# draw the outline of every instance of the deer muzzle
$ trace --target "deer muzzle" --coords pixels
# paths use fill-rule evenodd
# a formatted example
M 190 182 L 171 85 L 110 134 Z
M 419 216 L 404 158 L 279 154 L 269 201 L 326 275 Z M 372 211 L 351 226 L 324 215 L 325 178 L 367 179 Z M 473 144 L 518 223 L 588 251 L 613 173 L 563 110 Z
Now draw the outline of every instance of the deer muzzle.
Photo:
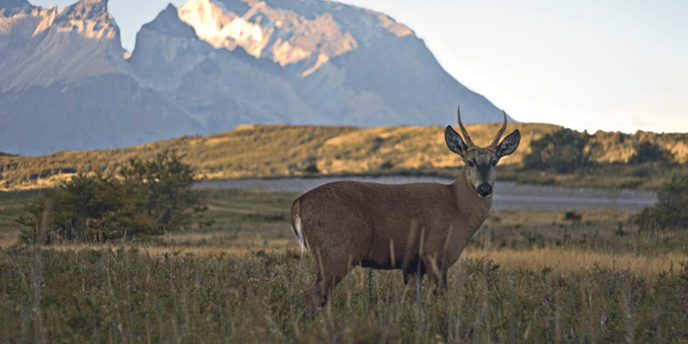
M 491 185 L 485 182 L 484 182 L 478 186 L 477 189 L 478 194 L 483 197 L 486 197 L 492 194 L 492 189 Z

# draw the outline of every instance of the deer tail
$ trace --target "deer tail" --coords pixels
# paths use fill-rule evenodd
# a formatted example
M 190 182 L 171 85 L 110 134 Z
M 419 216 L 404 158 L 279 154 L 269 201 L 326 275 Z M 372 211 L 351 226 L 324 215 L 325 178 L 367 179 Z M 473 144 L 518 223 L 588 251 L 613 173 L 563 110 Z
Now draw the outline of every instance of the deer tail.
M 294 232 L 298 238 L 301 249 L 302 256 L 307 246 L 302 229 L 302 224 L 300 214 L 300 198 L 293 203 L 291 211 L 292 228 Z

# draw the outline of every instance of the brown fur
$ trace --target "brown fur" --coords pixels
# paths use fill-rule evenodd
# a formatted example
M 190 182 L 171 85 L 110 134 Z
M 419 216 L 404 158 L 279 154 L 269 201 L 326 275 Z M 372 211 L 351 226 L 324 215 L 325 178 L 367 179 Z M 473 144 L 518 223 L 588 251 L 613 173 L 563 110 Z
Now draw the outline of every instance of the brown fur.
M 449 185 L 433 183 L 417 183 L 396 185 L 343 181 L 330 183 L 311 190 L 295 200 L 291 209 L 291 224 L 298 237 L 297 221 L 315 265 L 317 280 L 313 291 L 316 304 L 323 305 L 327 302 L 331 289 L 339 282 L 357 265 L 379 269 L 402 269 L 406 285 L 414 285 L 417 273 L 421 279 L 425 273 L 436 286 L 446 286 L 447 269 L 455 263 L 473 235 L 484 221 L 492 204 L 492 194 L 483 197 L 475 190 L 483 183 L 494 184 L 494 166 L 488 163 L 501 157 L 499 147 L 482 148 L 466 145 L 461 141 L 455 151 L 449 140 L 456 140 L 452 133 L 446 133 L 450 149 L 462 155 L 463 161 L 476 161 L 475 167 L 464 167 L 456 181 Z M 480 167 L 491 167 L 482 173 Z M 455 132 L 448 126 L 447 131 Z

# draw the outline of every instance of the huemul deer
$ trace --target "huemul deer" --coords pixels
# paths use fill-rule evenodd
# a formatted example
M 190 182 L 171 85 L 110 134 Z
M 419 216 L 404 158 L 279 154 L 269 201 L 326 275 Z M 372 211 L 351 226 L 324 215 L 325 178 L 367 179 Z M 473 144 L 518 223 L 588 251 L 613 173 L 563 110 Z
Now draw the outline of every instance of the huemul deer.
M 505 112 L 503 125 L 490 145 L 484 148 L 475 146 L 462 123 L 459 109 L 457 113 L 459 127 L 466 141 L 449 125 L 445 131 L 445 141 L 450 150 L 460 155 L 465 164 L 458 178 L 450 185 L 434 183 L 417 183 L 393 185 L 347 181 L 332 182 L 310 190 L 294 201 L 291 210 L 291 224 L 303 250 L 309 248 L 316 270 L 316 280 L 312 295 L 317 306 L 326 305 L 333 288 L 356 266 L 380 269 L 402 269 L 406 285 L 412 286 L 427 273 L 435 287 L 446 287 L 447 269 L 455 263 L 471 238 L 485 220 L 492 203 L 492 190 L 496 179 L 495 167 L 500 158 L 513 153 L 520 143 L 520 132 L 516 130 L 499 142 L 507 124 Z

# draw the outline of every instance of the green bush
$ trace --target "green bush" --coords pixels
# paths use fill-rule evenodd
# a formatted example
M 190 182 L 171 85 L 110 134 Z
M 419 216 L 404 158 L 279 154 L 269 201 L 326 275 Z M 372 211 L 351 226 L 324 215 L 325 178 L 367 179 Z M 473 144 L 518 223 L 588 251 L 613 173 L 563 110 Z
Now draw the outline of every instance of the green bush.
M 193 179 L 193 171 L 190 166 L 181 162 L 179 157 L 166 151 L 149 161 L 141 161 L 136 158 L 130 160 L 130 165 L 122 168 L 120 178 L 99 175 L 87 176 L 80 174 L 56 188 L 44 190 L 42 197 L 23 208 L 29 215 L 20 216 L 16 221 L 28 227 L 21 233 L 20 240 L 25 243 L 33 243 L 37 242 L 50 243 L 56 240 L 105 240 L 129 236 L 161 234 L 165 230 L 174 230 L 189 223 L 194 211 L 198 212 L 207 209 L 202 206 L 197 193 L 189 188 Z
M 590 140 L 590 135 L 586 132 L 582 133 L 568 129 L 562 129 L 554 132 L 545 134 L 542 138 L 532 141 L 530 145 L 532 151 L 524 157 L 523 163 L 525 167 L 541 170 L 546 170 L 553 171 L 557 173 L 568 173 L 590 164 L 590 149 L 587 147 Z
M 394 167 L 394 162 L 393 164 L 391 160 L 388 160 L 381 165 L 381 169 L 390 169 Z
M 680 227 L 688 229 L 688 175 L 674 175 L 670 181 L 664 184 L 658 193 L 658 203 L 652 207 L 647 207 L 635 217 L 635 222 L 647 228 L 652 225 L 656 225 L 662 228 L 673 227 Z
M 161 229 L 174 230 L 187 224 L 191 218 L 191 213 L 187 209 L 204 210 L 199 207 L 200 200 L 197 192 L 193 191 L 190 187 L 193 181 L 194 172 L 191 166 L 182 162 L 180 156 L 166 151 L 159 154 L 152 160 L 144 161 L 134 158 L 129 161 L 129 165 L 122 168 L 120 173 L 124 178 L 126 184 L 130 184 L 138 190 L 139 197 L 137 201 L 137 208 L 143 209 L 148 216 L 154 219 Z
M 304 171 L 311 174 L 316 174 L 320 172 L 315 163 L 312 163 L 307 166 L 306 167 Z
M 635 147 L 636 153 L 629 159 L 629 163 L 636 163 L 641 164 L 641 163 L 658 161 L 665 162 L 671 162 L 674 158 L 672 153 L 666 149 L 662 149 L 659 145 L 652 143 L 648 141 L 643 141 Z

